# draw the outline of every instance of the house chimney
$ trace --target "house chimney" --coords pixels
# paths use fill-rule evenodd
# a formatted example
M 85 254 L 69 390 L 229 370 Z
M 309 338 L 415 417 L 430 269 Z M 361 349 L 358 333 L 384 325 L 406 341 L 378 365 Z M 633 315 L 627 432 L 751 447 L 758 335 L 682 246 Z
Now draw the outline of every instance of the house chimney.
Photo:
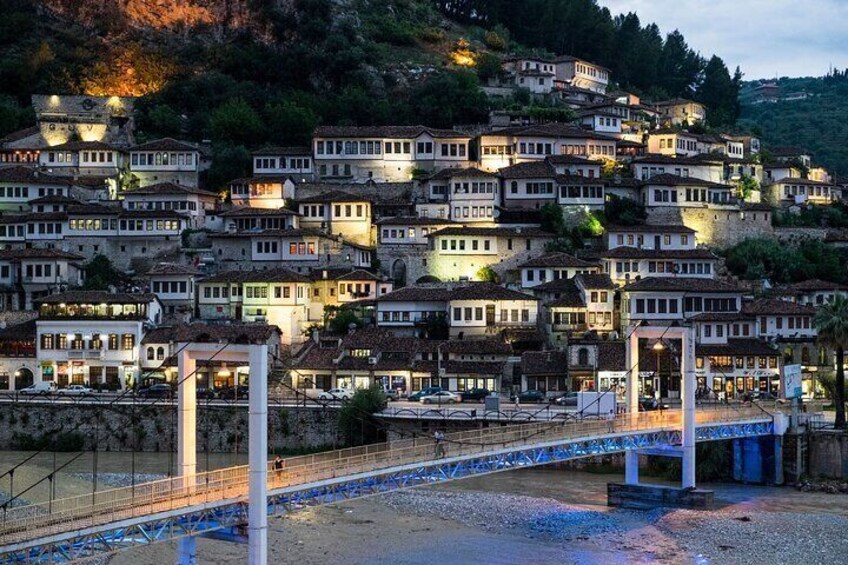
M 322 279 L 326 280 L 327 278 L 328 280 L 328 272 L 327 270 L 323 270 L 322 273 Z

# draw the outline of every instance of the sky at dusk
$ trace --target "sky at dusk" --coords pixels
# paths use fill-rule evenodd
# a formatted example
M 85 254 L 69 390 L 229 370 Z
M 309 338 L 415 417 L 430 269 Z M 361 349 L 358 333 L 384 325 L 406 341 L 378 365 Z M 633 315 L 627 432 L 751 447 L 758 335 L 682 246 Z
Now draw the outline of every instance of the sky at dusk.
M 706 56 L 715 53 L 724 59 L 731 72 L 739 64 L 747 80 L 785 76 L 820 76 L 826 74 L 830 66 L 842 69 L 848 68 L 848 0 L 598 0 L 599 5 L 609 8 L 613 15 L 635 11 L 643 25 L 653 22 L 658 25 L 663 35 L 676 29 L 681 30 L 691 48 Z

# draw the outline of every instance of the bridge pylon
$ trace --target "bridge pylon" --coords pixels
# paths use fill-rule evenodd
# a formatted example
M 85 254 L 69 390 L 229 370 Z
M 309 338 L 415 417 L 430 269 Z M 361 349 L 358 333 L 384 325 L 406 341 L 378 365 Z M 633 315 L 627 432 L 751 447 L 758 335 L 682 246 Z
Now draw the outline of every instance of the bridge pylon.
M 641 323 L 628 328 L 628 338 L 626 342 L 626 360 L 628 372 L 626 383 L 626 402 L 627 410 L 634 418 L 638 417 L 640 405 L 639 394 L 639 339 L 653 340 L 661 349 L 666 347 L 662 342 L 681 341 L 680 361 L 682 414 L 681 425 L 682 475 L 681 480 L 681 488 L 695 488 L 696 457 L 695 452 L 695 392 L 697 386 L 695 372 L 695 339 L 693 326 L 688 325 L 653 326 Z M 638 450 L 628 450 L 625 454 L 625 484 L 636 485 L 640 482 L 638 469 L 639 455 Z
M 178 347 L 178 427 L 177 474 L 186 481 L 182 486 L 190 492 L 196 486 L 197 446 L 196 440 L 197 424 L 196 380 L 195 374 L 197 361 L 222 361 L 237 364 L 249 364 L 249 407 L 248 430 L 249 440 L 248 497 L 248 565 L 267 565 L 267 507 L 268 453 L 267 414 L 268 344 L 235 344 L 201 343 L 180 343 Z M 195 536 L 179 538 L 176 564 L 181 565 L 197 565 Z

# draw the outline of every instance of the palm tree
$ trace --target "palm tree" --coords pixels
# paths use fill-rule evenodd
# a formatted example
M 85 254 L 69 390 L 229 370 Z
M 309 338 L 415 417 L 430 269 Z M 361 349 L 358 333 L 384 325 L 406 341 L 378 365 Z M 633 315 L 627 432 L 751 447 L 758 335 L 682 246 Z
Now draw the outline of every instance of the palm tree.
M 834 400 L 836 410 L 835 419 L 835 425 L 837 429 L 845 427 L 846 420 L 845 409 L 845 386 L 844 353 L 845 349 L 848 345 L 848 300 L 843 296 L 836 296 L 832 302 L 819 307 L 814 319 L 814 324 L 817 329 L 819 341 L 827 346 L 836 349 L 836 382 Z

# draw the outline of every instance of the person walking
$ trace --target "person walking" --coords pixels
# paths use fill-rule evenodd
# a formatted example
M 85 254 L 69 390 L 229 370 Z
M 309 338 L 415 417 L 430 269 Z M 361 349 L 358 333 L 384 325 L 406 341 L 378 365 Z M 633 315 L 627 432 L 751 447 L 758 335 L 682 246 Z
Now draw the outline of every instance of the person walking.
M 284 466 L 284 461 L 278 454 L 273 461 L 273 468 L 275 472 L 276 477 L 278 481 L 282 479 L 283 470 Z
M 445 456 L 444 441 L 444 433 L 438 429 L 434 434 L 435 448 L 435 458 L 442 458 Z
M 616 417 L 614 409 L 610 409 L 607 415 L 608 433 L 613 433 L 615 430 L 615 419 Z

